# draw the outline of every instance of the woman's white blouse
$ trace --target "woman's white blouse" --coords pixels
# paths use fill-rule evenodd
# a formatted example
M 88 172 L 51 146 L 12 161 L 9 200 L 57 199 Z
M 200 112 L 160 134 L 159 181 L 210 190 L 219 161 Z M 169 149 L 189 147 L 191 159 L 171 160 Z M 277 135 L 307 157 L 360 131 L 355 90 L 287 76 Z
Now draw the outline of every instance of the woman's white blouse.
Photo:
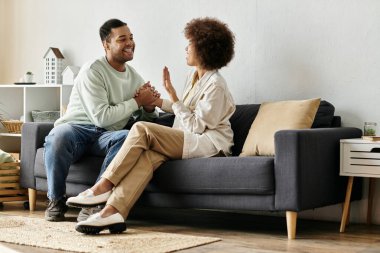
M 217 70 L 207 72 L 195 83 L 195 90 L 192 98 L 186 99 L 187 103 L 185 105 L 181 100 L 174 103 L 168 100 L 163 100 L 162 109 L 167 112 L 172 112 L 176 115 L 173 128 L 178 128 L 184 130 L 184 144 L 182 158 L 186 159 L 198 157 L 210 157 L 222 152 L 227 156 L 230 154 L 233 143 L 233 132 L 229 120 L 235 110 L 235 105 L 232 97 L 228 89 L 226 82 Z M 192 81 L 196 70 L 193 70 L 188 76 L 186 82 L 184 92 L 182 97 L 185 98 L 192 88 Z

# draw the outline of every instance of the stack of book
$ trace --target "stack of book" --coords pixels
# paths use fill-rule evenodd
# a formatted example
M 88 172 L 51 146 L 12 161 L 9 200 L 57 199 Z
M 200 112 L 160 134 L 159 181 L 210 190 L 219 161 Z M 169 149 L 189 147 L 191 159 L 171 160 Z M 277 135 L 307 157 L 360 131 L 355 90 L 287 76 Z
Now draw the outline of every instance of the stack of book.
M 372 141 L 380 141 L 380 136 L 362 136 L 362 139 Z

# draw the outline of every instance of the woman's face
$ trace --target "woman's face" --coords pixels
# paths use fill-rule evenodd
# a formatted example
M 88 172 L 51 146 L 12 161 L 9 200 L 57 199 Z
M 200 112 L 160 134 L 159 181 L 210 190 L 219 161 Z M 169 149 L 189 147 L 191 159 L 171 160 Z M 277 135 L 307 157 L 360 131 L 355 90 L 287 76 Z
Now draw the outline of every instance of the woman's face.
M 187 64 L 190 66 L 198 66 L 198 62 L 194 46 L 191 41 L 190 39 L 186 48 L 186 56 Z

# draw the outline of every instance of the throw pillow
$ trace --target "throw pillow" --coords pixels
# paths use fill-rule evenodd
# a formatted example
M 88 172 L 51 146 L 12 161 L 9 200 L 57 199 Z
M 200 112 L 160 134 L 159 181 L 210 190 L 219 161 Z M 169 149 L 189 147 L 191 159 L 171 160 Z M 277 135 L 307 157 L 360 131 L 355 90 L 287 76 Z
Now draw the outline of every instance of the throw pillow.
M 320 103 L 320 98 L 315 99 L 291 101 L 265 102 L 261 104 L 258 114 L 252 124 L 244 144 L 242 152 L 239 156 L 248 156 L 263 155 L 269 156 L 274 155 L 274 135 L 278 130 L 299 129 L 305 129 L 311 127 Z
M 33 123 L 34 122 L 49 122 L 54 123 L 60 116 L 60 112 L 58 111 L 46 111 L 32 110 L 31 114 L 32 114 Z

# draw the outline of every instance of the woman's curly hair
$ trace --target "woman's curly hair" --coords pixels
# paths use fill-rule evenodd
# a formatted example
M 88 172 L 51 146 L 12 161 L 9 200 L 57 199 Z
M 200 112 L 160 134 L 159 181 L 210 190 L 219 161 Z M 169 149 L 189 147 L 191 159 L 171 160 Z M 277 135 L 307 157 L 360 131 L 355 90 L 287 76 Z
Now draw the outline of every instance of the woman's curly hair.
M 226 24 L 214 18 L 207 17 L 205 18 L 196 18 L 187 23 L 184 32 L 187 39 L 189 39 L 194 46 L 199 64 L 204 68 L 208 70 L 220 69 L 228 64 L 234 56 L 234 50 L 235 38 L 232 32 Z

